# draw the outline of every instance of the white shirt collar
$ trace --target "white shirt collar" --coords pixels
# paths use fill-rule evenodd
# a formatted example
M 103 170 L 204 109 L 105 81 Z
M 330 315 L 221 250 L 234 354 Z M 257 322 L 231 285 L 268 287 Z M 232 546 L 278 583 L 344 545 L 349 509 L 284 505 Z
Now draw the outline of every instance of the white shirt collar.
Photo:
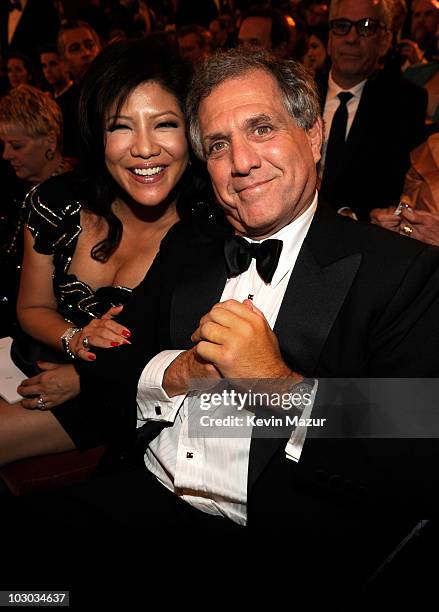
M 348 89 L 344 89 L 337 84 L 334 80 L 332 76 L 332 71 L 329 73 L 328 84 L 327 100 L 331 100 L 335 98 L 340 92 L 348 91 L 355 97 L 360 98 L 365 85 L 367 78 L 356 85 Z
M 318 195 L 316 191 L 311 205 L 307 208 L 296 218 L 267 239 L 277 239 L 282 240 L 283 244 L 279 262 L 270 285 L 274 287 L 291 271 L 294 266 L 299 251 L 306 236 L 317 207 Z M 250 239 L 246 238 L 250 242 L 257 242 Z

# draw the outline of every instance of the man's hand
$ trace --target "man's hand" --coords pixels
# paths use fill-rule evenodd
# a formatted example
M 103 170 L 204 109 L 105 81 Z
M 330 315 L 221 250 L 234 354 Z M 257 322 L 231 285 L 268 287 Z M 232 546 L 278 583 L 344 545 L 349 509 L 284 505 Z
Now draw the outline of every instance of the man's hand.
M 39 367 L 43 372 L 31 378 L 24 380 L 17 389 L 18 393 L 24 397 L 21 403 L 24 408 L 31 409 L 35 409 L 39 408 L 37 403 L 40 395 L 43 395 L 44 405 L 44 409 L 50 409 L 71 399 L 80 393 L 80 383 L 79 376 L 72 364 L 61 365 L 45 362 L 38 362 Z
M 435 246 L 439 246 L 439 214 L 425 211 L 410 209 L 405 209 L 401 215 L 401 225 L 403 226 L 408 225 L 412 230 L 410 237 Z
M 191 380 L 206 380 L 206 388 L 211 386 L 221 379 L 221 375 L 215 366 L 201 358 L 197 353 L 196 347 L 195 347 L 179 354 L 177 358 L 169 365 L 165 372 L 163 379 L 163 388 L 169 397 L 173 397 L 177 395 L 186 394 L 189 389 Z
M 277 338 L 270 328 L 263 314 L 249 299 L 241 303 L 235 300 L 229 300 L 215 305 L 201 320 L 199 326 L 192 336 L 191 340 L 197 343 L 195 349 L 198 357 L 213 364 L 224 377 L 231 378 L 281 378 L 292 377 L 293 373 L 282 360 Z

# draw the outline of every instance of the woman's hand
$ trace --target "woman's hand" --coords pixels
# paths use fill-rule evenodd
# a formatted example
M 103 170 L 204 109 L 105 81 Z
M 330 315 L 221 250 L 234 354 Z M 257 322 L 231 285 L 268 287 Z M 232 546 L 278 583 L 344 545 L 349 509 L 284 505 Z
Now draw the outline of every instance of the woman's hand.
M 396 207 L 392 207 L 384 208 L 377 208 L 373 209 L 370 213 L 370 217 L 371 223 L 379 225 L 384 228 L 395 232 L 399 232 L 401 220 L 399 215 L 395 215 Z
M 94 319 L 79 332 L 74 335 L 70 342 L 70 349 L 75 356 L 84 360 L 93 360 L 97 357 L 88 347 L 93 346 L 103 348 L 110 348 L 119 346 L 123 344 L 130 344 L 129 339 L 131 335 L 130 331 L 111 319 L 122 311 L 123 305 L 110 308 L 100 319 Z
M 434 246 L 439 246 L 439 214 L 434 212 L 410 209 L 403 210 L 401 217 L 401 232 L 412 238 Z
M 45 362 L 38 362 L 39 367 L 43 372 L 31 378 L 24 380 L 17 389 L 18 393 L 24 397 L 21 403 L 24 408 L 31 409 L 50 409 L 71 399 L 80 393 L 80 381 L 79 376 L 73 365 L 67 364 L 56 364 Z

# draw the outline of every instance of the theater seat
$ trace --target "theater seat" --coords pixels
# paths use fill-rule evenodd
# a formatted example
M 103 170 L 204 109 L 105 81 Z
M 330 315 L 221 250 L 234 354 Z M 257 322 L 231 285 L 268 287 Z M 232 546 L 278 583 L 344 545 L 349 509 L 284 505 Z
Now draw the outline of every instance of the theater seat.
M 84 451 L 73 450 L 53 455 L 46 455 L 17 461 L 0 468 L 0 478 L 14 496 L 20 496 L 29 493 L 45 491 L 71 484 L 75 484 L 86 480 L 96 471 L 106 450 L 103 445 L 95 448 Z

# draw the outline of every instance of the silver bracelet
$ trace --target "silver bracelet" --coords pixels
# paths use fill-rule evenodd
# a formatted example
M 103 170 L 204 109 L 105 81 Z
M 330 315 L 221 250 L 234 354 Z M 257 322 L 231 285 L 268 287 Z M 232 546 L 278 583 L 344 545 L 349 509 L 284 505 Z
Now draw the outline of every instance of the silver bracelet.
M 66 354 L 70 359 L 75 360 L 76 358 L 75 354 L 71 351 L 70 346 L 70 342 L 74 335 L 82 331 L 82 328 L 76 327 L 70 327 L 63 333 L 61 337 L 61 341 L 63 349 Z

